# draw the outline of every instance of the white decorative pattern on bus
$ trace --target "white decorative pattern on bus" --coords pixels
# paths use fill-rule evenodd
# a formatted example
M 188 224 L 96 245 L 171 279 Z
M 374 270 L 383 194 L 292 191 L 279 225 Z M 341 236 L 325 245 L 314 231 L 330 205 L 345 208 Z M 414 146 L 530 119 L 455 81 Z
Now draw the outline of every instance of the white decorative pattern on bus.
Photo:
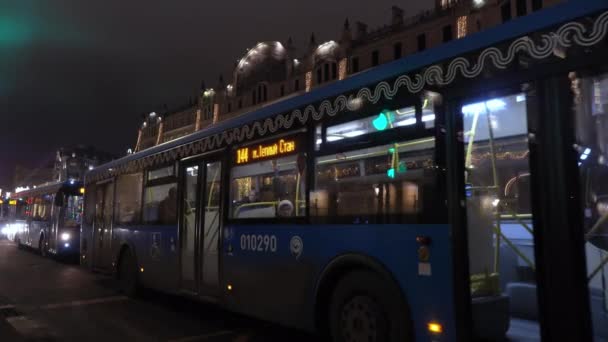
M 392 86 L 386 81 L 379 82 L 373 89 L 363 88 L 358 91 L 356 96 L 339 95 L 333 101 L 325 100 L 316 108 L 312 105 L 305 106 L 304 110 L 296 109 L 290 113 L 277 115 L 273 118 L 269 118 L 216 134 L 157 154 L 144 157 L 103 172 L 96 173 L 86 181 L 89 182 L 96 181 L 114 175 L 142 170 L 147 167 L 173 161 L 191 155 L 213 150 L 234 143 L 239 143 L 251 138 L 277 132 L 281 129 L 289 130 L 297 119 L 303 125 L 311 118 L 315 121 L 321 120 L 325 115 L 334 116 L 346 109 L 355 110 L 360 107 L 360 102 L 354 100 L 359 99 L 374 103 L 384 99 L 391 100 L 403 86 L 411 93 L 418 93 L 428 86 L 436 85 L 440 86 L 452 83 L 459 74 L 467 78 L 478 77 L 489 62 L 498 69 L 505 69 L 515 58 L 517 53 L 524 52 L 538 60 L 550 57 L 556 48 L 578 46 L 587 47 L 595 45 L 604 39 L 608 30 L 608 12 L 604 12 L 596 18 L 591 31 L 587 36 L 587 27 L 578 21 L 564 24 L 557 31 L 542 34 L 538 42 L 527 36 L 521 37 L 511 42 L 505 54 L 496 47 L 488 47 L 480 53 L 475 64 L 471 66 L 469 60 L 464 57 L 458 57 L 449 62 L 446 73 L 441 65 L 433 65 L 412 76 L 404 75 L 397 77 Z

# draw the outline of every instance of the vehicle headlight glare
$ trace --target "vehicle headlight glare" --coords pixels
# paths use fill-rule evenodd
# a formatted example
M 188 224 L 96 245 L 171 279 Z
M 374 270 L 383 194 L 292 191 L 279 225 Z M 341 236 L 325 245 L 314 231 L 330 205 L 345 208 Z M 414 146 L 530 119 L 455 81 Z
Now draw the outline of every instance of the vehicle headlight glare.
M 61 240 L 64 241 L 68 241 L 70 238 L 70 234 L 68 233 L 62 233 L 61 236 Z

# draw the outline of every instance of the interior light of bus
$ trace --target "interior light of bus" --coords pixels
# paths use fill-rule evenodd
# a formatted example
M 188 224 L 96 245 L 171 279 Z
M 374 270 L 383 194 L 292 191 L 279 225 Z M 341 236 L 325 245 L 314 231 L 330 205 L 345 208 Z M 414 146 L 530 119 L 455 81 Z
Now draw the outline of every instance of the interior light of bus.
M 502 100 L 498 99 L 492 99 L 485 102 L 475 103 L 463 106 L 461 112 L 466 115 L 471 115 L 478 114 L 486 112 L 486 110 L 491 111 L 496 111 L 504 109 L 506 107 L 506 103 Z
M 434 322 L 429 322 L 427 325 L 428 331 L 434 334 L 440 334 L 443 332 L 443 328 L 441 324 Z
M 423 115 L 421 119 L 423 122 L 434 121 L 435 119 L 435 114 L 426 114 L 428 115 Z
M 350 138 L 362 135 L 366 133 L 364 130 L 354 130 L 356 131 L 345 132 L 343 135 Z
M 396 126 L 402 127 L 403 126 L 407 126 L 414 125 L 417 123 L 417 119 L 415 118 L 407 118 L 407 119 L 399 121 L 396 124 Z
M 80 193 L 81 194 L 85 194 L 85 188 L 83 187 L 82 188 L 81 187 L 79 191 Z
M 372 123 L 374 127 L 377 131 L 381 131 L 385 130 L 388 126 L 389 125 L 389 121 L 387 115 L 384 113 L 380 113 L 377 118 L 372 121 Z

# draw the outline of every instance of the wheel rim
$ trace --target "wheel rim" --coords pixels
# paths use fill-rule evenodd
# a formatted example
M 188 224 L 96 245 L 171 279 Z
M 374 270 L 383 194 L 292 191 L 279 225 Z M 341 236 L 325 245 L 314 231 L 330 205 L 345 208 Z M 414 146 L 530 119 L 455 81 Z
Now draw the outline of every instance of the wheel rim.
M 374 300 L 366 296 L 356 296 L 346 302 L 342 308 L 340 315 L 340 328 L 343 341 L 348 342 L 373 342 L 378 341 L 378 330 L 379 312 L 378 307 Z

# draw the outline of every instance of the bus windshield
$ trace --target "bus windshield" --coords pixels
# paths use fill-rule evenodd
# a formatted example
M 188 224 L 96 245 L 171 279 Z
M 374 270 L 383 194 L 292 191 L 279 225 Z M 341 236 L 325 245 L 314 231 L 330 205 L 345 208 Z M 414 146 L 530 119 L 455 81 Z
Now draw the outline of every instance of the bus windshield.
M 68 195 L 65 202 L 64 215 L 62 218 L 64 222 L 63 226 L 67 228 L 74 228 L 79 227 L 82 221 L 83 205 L 83 196 L 72 195 Z

